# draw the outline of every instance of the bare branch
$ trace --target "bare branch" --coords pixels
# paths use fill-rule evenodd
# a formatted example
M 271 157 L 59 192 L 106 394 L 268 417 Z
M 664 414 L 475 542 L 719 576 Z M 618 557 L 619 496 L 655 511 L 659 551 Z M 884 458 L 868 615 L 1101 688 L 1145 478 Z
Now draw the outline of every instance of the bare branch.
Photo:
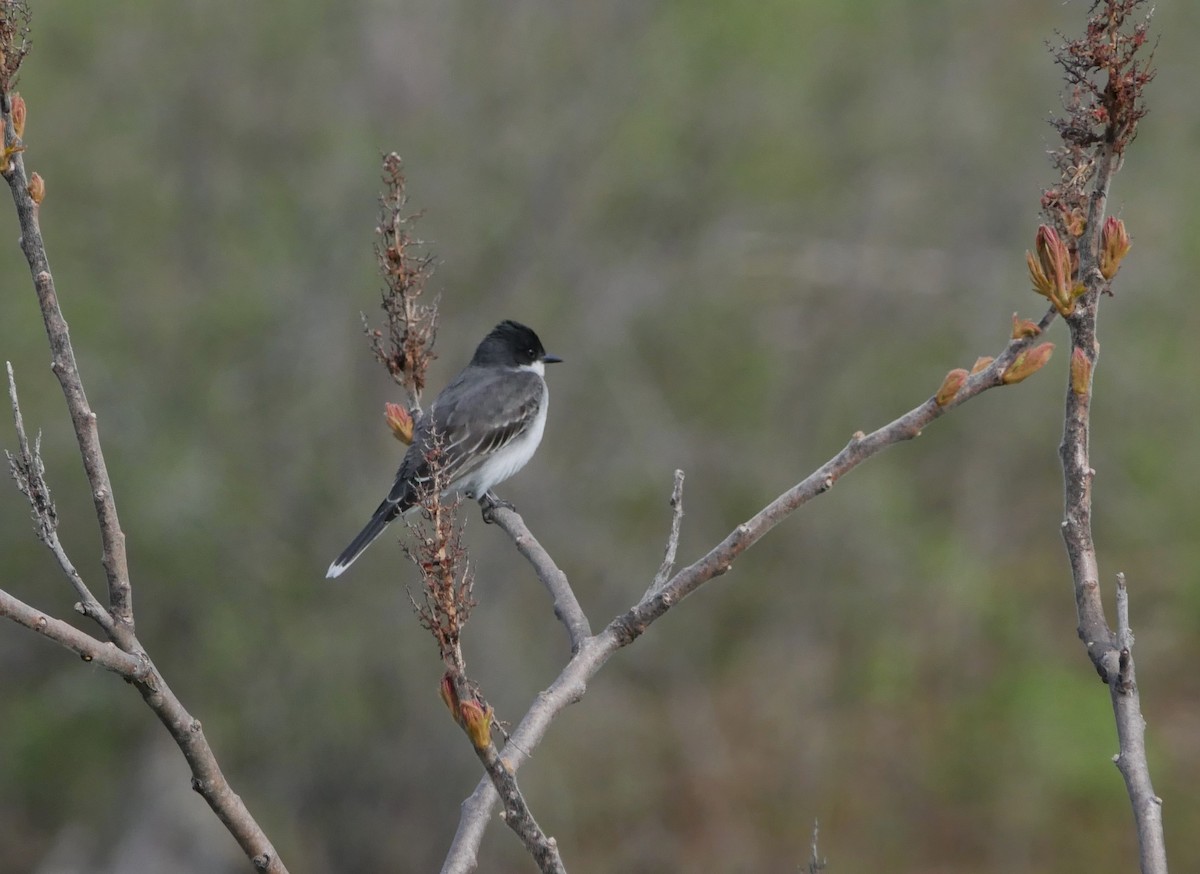
M 1131 650 L 1134 643 L 1134 637 L 1130 626 L 1129 613 L 1128 593 L 1126 583 L 1126 578 L 1124 572 L 1118 572 L 1117 577 L 1116 606 L 1117 618 L 1117 645 L 1122 650 Z
M 441 694 L 456 721 L 468 736 L 493 788 L 503 805 L 503 819 L 521 841 L 544 874 L 566 874 L 555 840 L 546 836 L 535 820 L 518 786 L 515 773 L 500 756 L 491 738 L 491 730 L 494 726 L 491 708 L 479 698 L 476 687 L 462 674 L 450 669 L 441 682 Z
M 583 698 L 589 681 L 618 649 L 635 641 L 648 626 L 702 584 L 730 570 L 734 559 L 809 500 L 829 490 L 838 479 L 891 445 L 914 438 L 934 420 L 986 390 L 1007 384 L 1005 375 L 1031 347 L 1036 336 L 1054 319 L 1056 311 L 1051 307 L 1036 328 L 1011 340 L 996 358 L 965 377 L 950 397 L 933 397 L 868 436 L 857 432 L 841 452 L 736 528 L 702 558 L 676 573 L 673 577 L 595 635 L 583 639 L 569 662 L 547 690 L 541 692 L 511 735 L 503 751 L 506 763 L 515 771 L 540 743 L 554 718 L 569 705 Z M 443 865 L 441 874 L 463 874 L 475 870 L 477 851 L 498 798 L 490 779 L 485 778 L 463 803 L 459 825 Z
M 149 673 L 149 663 L 136 656 L 122 651 L 112 643 L 96 639 L 66 622 L 43 613 L 0 588 L 0 617 L 8 618 L 42 635 L 79 655 L 86 662 L 92 662 L 129 680 L 139 680 Z
M 133 633 L 133 610 L 124 535 L 117 514 L 112 488 L 100 443 L 96 415 L 89 406 L 70 341 L 68 326 L 60 308 L 38 220 L 38 205 L 30 194 L 22 154 L 13 154 L 3 175 L 11 188 L 21 230 L 20 245 L 30 267 L 52 353 L 52 369 L 58 379 L 66 400 L 75 430 L 99 523 L 103 547 L 102 560 L 108 583 L 109 608 L 119 636 Z M 5 111 L 3 128 L 5 147 L 14 142 L 15 133 L 11 111 Z M 117 640 L 127 652 L 129 640 Z
M 43 541 L 57 528 L 57 514 L 44 479 L 44 467 L 40 455 L 40 431 L 31 452 L 19 404 L 11 361 L 6 363 L 9 395 L 12 406 L 15 430 L 18 438 L 18 454 L 5 453 L 9 461 L 11 474 L 16 482 L 18 489 L 29 501 L 37 535 Z
M 1099 353 L 1095 329 L 1100 292 L 1106 284 L 1096 268 L 1099 242 L 1098 231 L 1084 235 L 1079 251 L 1079 275 L 1088 289 L 1067 321 L 1071 334 L 1073 362 L 1078 358 L 1086 363 L 1074 369 L 1086 369 L 1086 379 L 1077 378 L 1067 391 L 1064 415 L 1064 431 L 1060 454 L 1064 474 L 1065 504 L 1062 532 L 1074 578 L 1079 634 L 1100 676 L 1106 680 L 1116 666 L 1116 642 L 1107 624 L 1099 589 L 1099 571 L 1091 529 L 1091 485 L 1095 473 L 1089 461 L 1091 383 Z M 1092 198 L 1092 215 L 1088 226 L 1094 227 L 1094 219 L 1101 219 L 1115 162 L 1110 150 L 1102 148 L 1103 158 Z
M 269 874 L 287 874 L 287 870 L 274 848 L 239 796 L 229 784 L 202 729 L 201 723 L 188 712 L 147 656 L 150 672 L 146 678 L 135 683 L 143 698 L 170 733 L 186 759 L 192 772 L 192 788 L 202 796 L 251 861 L 257 871 Z
M 567 874 L 559 853 L 556 841 L 544 833 L 533 817 L 516 781 L 515 772 L 509 769 L 502 760 L 494 744 L 489 743 L 485 748 L 476 748 L 481 761 L 498 794 L 504 809 L 504 821 L 523 843 L 543 874 Z
M 820 855 L 818 849 L 819 827 L 819 821 L 814 820 L 814 822 L 810 852 L 810 858 L 807 866 L 809 874 L 818 874 L 827 868 L 828 862 L 826 858 Z
M 119 523 L 111 483 L 106 469 L 94 413 L 88 403 L 71 344 L 68 327 L 60 308 L 38 221 L 38 204 L 29 188 L 13 116 L 17 102 L 5 92 L 0 95 L 0 110 L 3 116 L 3 175 L 12 192 L 21 230 L 20 244 L 30 267 L 52 353 L 52 367 L 64 393 L 75 430 L 101 530 L 103 549 L 102 560 L 108 580 L 109 611 L 92 607 L 86 596 L 80 609 L 101 623 L 115 646 L 101 642 L 0 592 L 1 614 L 130 679 L 174 739 L 191 767 L 193 788 L 202 795 L 260 873 L 287 874 L 287 870 L 267 837 L 224 777 L 199 722 L 187 712 L 144 651 L 135 634 L 132 597 L 125 550 L 125 538 Z M 46 500 L 34 500 L 35 515 L 41 509 L 46 541 L 82 597 L 87 589 L 64 552 L 49 521 L 48 498 L 43 481 L 36 486 L 38 496 L 45 493 Z M 25 441 L 21 467 L 27 476 L 41 477 L 39 466 Z M 4 43 L 10 32 L 0 25 L 0 54 L 7 56 L 12 47 Z M 10 390 L 15 412 L 19 412 L 10 368 Z M 0 4 L 6 16 L 13 4 Z M 17 415 L 18 430 L 23 433 L 23 424 Z
M 1116 634 L 1107 625 L 1100 590 L 1100 574 L 1091 525 L 1093 470 L 1090 463 L 1090 407 L 1099 348 L 1096 325 L 1098 306 L 1130 245 L 1122 223 L 1104 219 L 1111 182 L 1145 112 L 1142 93 L 1154 72 L 1135 58 L 1146 39 L 1146 21 L 1128 27 L 1129 19 L 1142 0 L 1104 0 L 1093 5 L 1085 37 L 1067 43 L 1057 56 L 1072 85 L 1068 119 L 1057 125 L 1064 143 L 1055 153 L 1056 167 L 1089 167 L 1090 189 L 1084 176 L 1065 193 L 1053 188 L 1042 198 L 1045 207 L 1064 200 L 1074 215 L 1086 211 L 1086 223 L 1073 225 L 1069 232 L 1078 239 L 1076 246 L 1078 305 L 1064 317 L 1072 337 L 1071 372 L 1066 392 L 1063 439 L 1059 449 L 1064 481 L 1064 516 L 1062 534 L 1072 573 L 1077 611 L 1077 631 L 1100 678 L 1108 684 L 1121 747 L 1116 762 L 1123 776 L 1134 813 L 1142 874 L 1165 874 L 1167 869 L 1160 800 L 1154 793 L 1144 746 L 1144 725 L 1135 678 L 1124 577 L 1118 577 Z
M 674 474 L 674 483 L 670 503 L 673 512 L 669 535 L 665 550 L 663 561 L 650 587 L 644 595 L 648 595 L 658 590 L 666 583 L 674 569 L 680 534 L 681 522 L 683 514 L 682 499 L 682 493 L 684 478 L 683 471 L 677 469 Z
M 1162 799 L 1155 794 L 1148 768 L 1145 745 L 1145 721 L 1141 713 L 1134 661 L 1132 655 L 1133 635 L 1128 623 L 1128 596 L 1124 574 L 1117 574 L 1117 602 L 1119 654 L 1118 681 L 1109 684 L 1117 728 L 1119 752 L 1113 759 L 1124 780 L 1134 813 L 1139 845 L 1140 862 L 1142 874 L 1166 874 L 1168 868 L 1162 817 Z
M 81 599 L 75 608 L 81 613 L 93 619 L 112 637 L 114 633 L 114 621 L 111 615 L 95 597 L 84 582 L 63 548 L 57 534 L 57 517 L 44 476 L 44 468 L 40 455 L 40 432 L 31 453 L 20 410 L 15 381 L 11 362 L 6 362 L 9 394 L 13 410 L 14 424 L 18 439 L 18 456 L 6 453 L 19 489 L 30 500 L 37 536 L 50 550 Z
M 592 634 L 590 624 L 573 591 L 565 574 L 529 530 L 519 513 L 510 507 L 498 504 L 490 509 L 490 518 L 511 537 L 517 549 L 532 565 L 538 577 L 552 597 L 555 616 L 564 624 L 569 637 L 572 653 L 577 652 L 583 640 Z
M 1067 319 L 1072 334 L 1073 361 L 1087 362 L 1072 369 L 1086 371 L 1086 378 L 1073 378 L 1066 393 L 1063 440 L 1060 451 L 1064 477 L 1064 518 L 1062 532 L 1071 568 L 1078 616 L 1077 631 L 1099 676 L 1109 685 L 1120 749 L 1115 761 L 1123 776 L 1135 818 L 1142 874 L 1165 874 L 1167 868 L 1160 799 L 1154 794 L 1144 742 L 1144 727 L 1131 648 L 1133 638 L 1128 626 L 1128 603 L 1122 579 L 1119 583 L 1117 600 L 1118 628 L 1115 634 L 1106 622 L 1099 584 L 1099 569 L 1091 527 L 1092 483 L 1095 475 L 1089 456 L 1092 377 L 1098 355 L 1095 322 L 1103 278 L 1095 271 L 1085 274 L 1089 289 L 1075 313 Z M 1102 169 L 1093 198 L 1093 213 L 1102 208 L 1110 174 Z M 1090 234 L 1081 250 L 1080 273 L 1095 262 L 1096 245 Z M 1107 161 L 1102 167 L 1114 166 Z

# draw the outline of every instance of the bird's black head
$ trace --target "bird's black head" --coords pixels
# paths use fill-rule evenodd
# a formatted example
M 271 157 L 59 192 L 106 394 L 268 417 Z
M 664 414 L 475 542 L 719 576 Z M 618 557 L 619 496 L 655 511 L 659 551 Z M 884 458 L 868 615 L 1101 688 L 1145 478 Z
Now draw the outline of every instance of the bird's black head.
M 511 320 L 506 320 L 497 325 L 484 339 L 477 348 L 470 364 L 477 366 L 497 365 L 510 367 L 529 366 L 539 362 L 544 363 L 552 363 L 561 362 L 561 358 L 547 354 L 537 334 L 527 326 Z

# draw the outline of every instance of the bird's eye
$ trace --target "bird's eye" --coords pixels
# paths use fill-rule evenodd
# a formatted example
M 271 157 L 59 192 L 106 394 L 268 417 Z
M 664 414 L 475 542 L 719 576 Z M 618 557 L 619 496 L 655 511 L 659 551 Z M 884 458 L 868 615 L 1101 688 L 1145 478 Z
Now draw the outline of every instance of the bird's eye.
M 537 354 L 533 348 L 529 348 L 526 353 L 532 358 L 537 358 Z

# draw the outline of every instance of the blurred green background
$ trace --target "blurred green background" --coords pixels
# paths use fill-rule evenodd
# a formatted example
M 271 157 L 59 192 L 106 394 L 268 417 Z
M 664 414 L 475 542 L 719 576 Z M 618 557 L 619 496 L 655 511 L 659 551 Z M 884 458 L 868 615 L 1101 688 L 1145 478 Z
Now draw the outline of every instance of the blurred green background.
M 437 255 L 442 329 L 431 384 L 444 384 L 498 319 L 528 321 L 567 363 L 551 372 L 551 418 L 538 459 L 502 489 L 566 571 L 597 628 L 640 596 L 662 557 L 672 470 L 687 471 L 682 559 L 688 561 L 846 442 L 928 398 L 947 371 L 1003 347 L 1013 310 L 1035 319 L 1044 309 L 1029 290 L 1022 252 L 1032 244 L 1061 84 L 1045 42 L 1081 30 L 1087 4 L 915 2 L 447 2 L 76 2 L 36 3 L 33 46 L 18 87 L 29 103 L 27 166 L 48 182 L 42 221 L 64 309 L 101 430 L 129 547 L 140 635 L 177 693 L 202 721 L 228 775 L 295 872 L 436 871 L 480 768 L 437 696 L 440 664 L 404 593 L 415 578 L 390 533 L 336 585 L 322 574 L 387 489 L 400 453 L 380 414 L 399 393 L 365 350 L 358 314 L 377 305 L 373 241 L 380 151 L 403 154 L 420 235 Z M 573 872 L 795 872 L 807 859 L 814 818 L 833 871 L 1131 871 L 1136 849 L 1107 697 L 1078 641 L 1060 526 L 1059 444 L 1067 335 L 1055 323 L 1056 358 L 1027 384 L 987 394 L 846 478 L 612 661 L 521 772 L 525 793 Z M 1165 2 L 1157 11 L 1159 81 L 1111 202 L 1135 243 L 1103 313 L 1094 415 L 1095 525 L 1108 601 L 1115 572 L 1128 573 L 1150 754 L 1175 869 L 1200 868 L 1200 552 L 1197 307 L 1200 6 Z M 249 866 L 197 795 L 169 737 L 131 688 L 14 625 L 0 627 L 0 864 L 4 872 L 244 872 Z M 566 638 L 529 567 L 471 510 L 466 537 L 479 570 L 466 658 L 502 718 L 515 721 L 567 658 Z M 90 584 L 102 590 L 97 528 L 9 208 L 0 209 L 0 356 L 14 362 L 29 427 L 40 428 L 63 539 Z M 22 496 L 0 489 L 1 586 L 43 609 L 69 617 L 74 596 L 32 534 Z M 532 871 L 514 836 L 496 823 L 483 844 L 481 871 Z

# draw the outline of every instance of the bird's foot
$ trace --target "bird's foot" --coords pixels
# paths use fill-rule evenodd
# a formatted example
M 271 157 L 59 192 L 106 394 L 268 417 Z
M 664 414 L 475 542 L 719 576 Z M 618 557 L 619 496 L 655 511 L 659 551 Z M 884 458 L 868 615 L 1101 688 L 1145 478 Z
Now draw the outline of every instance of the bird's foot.
M 494 512 L 498 507 L 512 510 L 515 512 L 516 508 L 513 504 L 498 497 L 490 490 L 478 500 L 481 507 L 482 517 L 485 524 L 491 524 L 495 521 Z

